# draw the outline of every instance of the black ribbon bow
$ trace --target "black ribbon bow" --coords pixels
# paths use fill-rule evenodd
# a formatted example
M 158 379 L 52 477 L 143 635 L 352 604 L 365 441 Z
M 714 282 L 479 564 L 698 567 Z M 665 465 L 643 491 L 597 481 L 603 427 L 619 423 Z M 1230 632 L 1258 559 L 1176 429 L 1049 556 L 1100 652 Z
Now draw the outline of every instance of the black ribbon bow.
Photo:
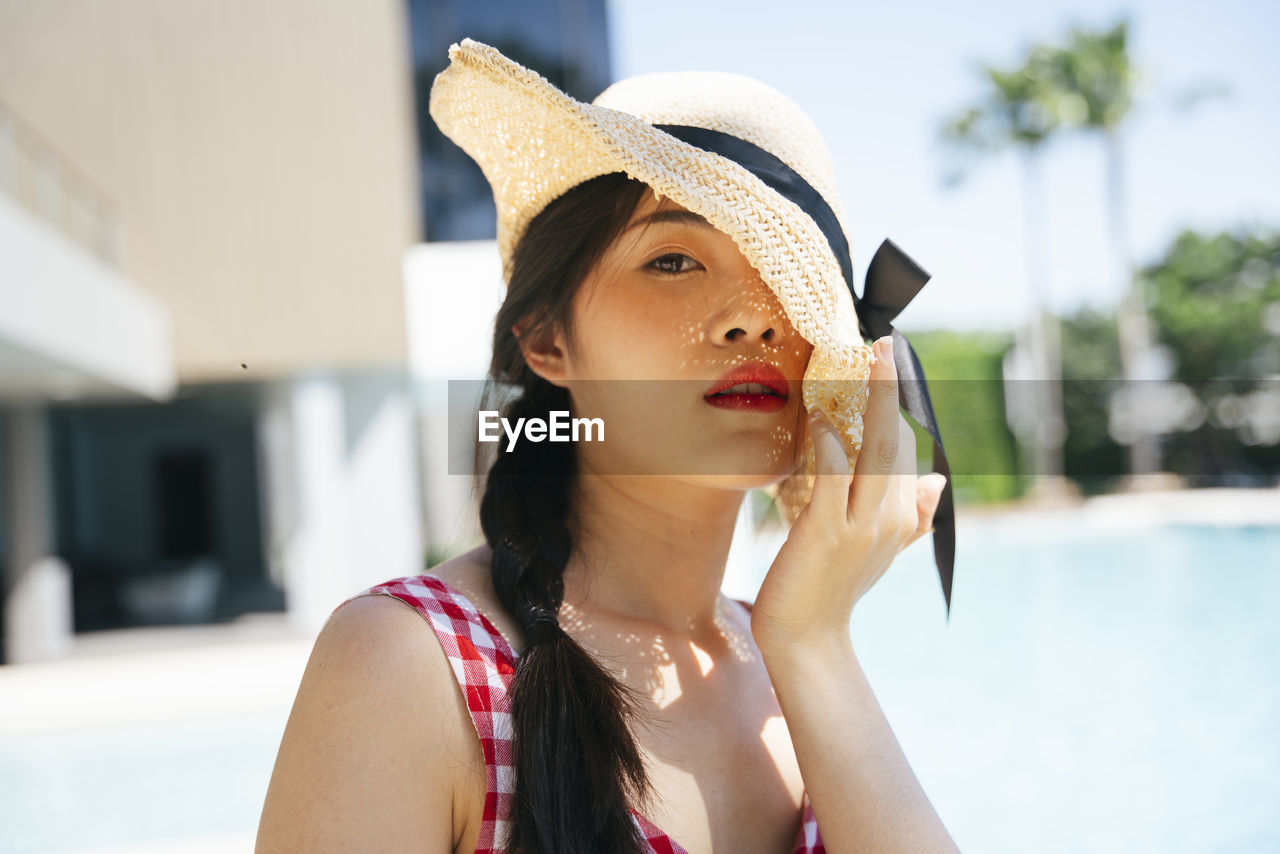
M 883 241 L 868 267 L 862 298 L 855 292 L 851 257 L 846 238 L 837 217 L 820 193 L 784 161 L 750 142 L 722 132 L 692 126 L 659 124 L 654 127 L 697 147 L 733 160 L 808 214 L 826 237 L 851 293 L 864 339 L 876 339 L 891 334 L 899 388 L 899 402 L 910 417 L 928 432 L 933 441 L 933 468 L 947 477 L 933 521 L 934 553 L 949 618 L 955 551 L 954 505 L 950 471 L 921 365 L 906 337 L 892 326 L 892 321 L 932 277 L 890 240 Z
M 933 470 L 947 477 L 933 520 L 933 539 L 935 559 L 945 599 L 948 620 L 953 576 L 955 544 L 954 507 L 950 470 L 931 402 L 923 369 L 907 338 L 890 324 L 932 277 L 892 242 L 886 238 L 876 252 L 867 270 L 863 295 L 860 299 L 850 286 L 863 338 L 878 339 L 886 335 L 892 335 L 894 361 L 898 378 L 900 404 L 914 421 L 928 432 L 933 442 Z

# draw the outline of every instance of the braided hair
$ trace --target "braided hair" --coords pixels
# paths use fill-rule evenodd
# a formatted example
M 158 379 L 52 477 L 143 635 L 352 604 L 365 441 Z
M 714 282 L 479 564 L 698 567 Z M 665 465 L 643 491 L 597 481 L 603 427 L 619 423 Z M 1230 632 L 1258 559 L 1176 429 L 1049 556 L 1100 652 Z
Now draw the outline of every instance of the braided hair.
M 649 789 L 643 761 L 628 722 L 638 713 L 634 696 L 559 625 L 558 614 L 564 595 L 563 574 L 571 553 L 570 496 L 577 465 L 572 443 L 522 442 L 509 451 L 499 451 L 485 479 L 480 508 L 481 527 L 492 552 L 492 583 L 500 602 L 521 625 L 525 639 L 510 694 L 514 741 L 515 789 L 508 852 L 521 854 L 640 852 L 644 843 L 630 814 L 630 804 L 643 802 Z M 494 381 L 507 384 L 519 394 L 501 410 L 506 419 L 545 417 L 552 410 L 571 410 L 569 392 L 529 369 L 512 328 L 521 320 L 533 318 L 523 336 L 558 327 L 572 336 L 570 302 L 590 270 L 625 225 L 647 186 L 616 172 L 587 181 L 556 199 L 532 221 L 515 251 L 507 296 L 495 319 L 493 354 L 485 397 L 491 399 Z

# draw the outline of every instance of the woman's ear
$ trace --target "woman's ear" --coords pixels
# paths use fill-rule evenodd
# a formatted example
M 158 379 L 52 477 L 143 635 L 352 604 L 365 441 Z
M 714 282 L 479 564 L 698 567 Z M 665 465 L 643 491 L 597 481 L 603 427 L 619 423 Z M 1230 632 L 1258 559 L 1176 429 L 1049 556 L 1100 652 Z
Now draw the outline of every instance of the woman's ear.
M 526 362 L 533 371 L 541 377 L 554 385 L 565 387 L 568 376 L 564 335 L 557 325 L 552 324 L 530 331 L 532 326 L 531 318 L 524 318 L 511 327 Z

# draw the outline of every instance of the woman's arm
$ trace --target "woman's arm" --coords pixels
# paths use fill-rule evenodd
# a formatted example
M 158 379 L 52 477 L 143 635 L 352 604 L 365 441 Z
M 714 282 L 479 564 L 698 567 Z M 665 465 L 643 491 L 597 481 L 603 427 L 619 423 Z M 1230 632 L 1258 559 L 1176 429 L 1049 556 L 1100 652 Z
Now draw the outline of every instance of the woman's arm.
M 825 648 L 794 648 L 787 653 L 763 656 L 789 729 L 799 765 L 827 852 L 954 852 L 958 850 L 915 776 L 868 682 L 846 635 L 845 643 L 833 642 Z
M 480 745 L 467 742 L 472 725 L 443 650 L 420 615 L 391 597 L 373 596 L 354 599 L 334 613 L 318 637 L 285 730 L 264 805 L 255 850 L 258 854 L 307 851 L 452 852 L 460 837 L 461 821 L 455 822 L 455 792 L 462 793 Z
M 958 851 L 914 774 L 875 697 L 854 652 L 850 632 L 852 608 L 889 567 L 903 547 L 928 532 L 945 480 L 937 473 L 920 478 L 916 473 L 914 434 L 899 413 L 897 380 L 890 350 L 877 345 L 877 360 L 872 367 L 870 397 L 864 419 L 864 445 L 852 472 L 835 428 L 821 415 L 812 420 L 817 475 L 812 494 L 767 575 L 752 610 L 752 628 L 789 729 L 799 765 L 828 852 L 953 852 Z

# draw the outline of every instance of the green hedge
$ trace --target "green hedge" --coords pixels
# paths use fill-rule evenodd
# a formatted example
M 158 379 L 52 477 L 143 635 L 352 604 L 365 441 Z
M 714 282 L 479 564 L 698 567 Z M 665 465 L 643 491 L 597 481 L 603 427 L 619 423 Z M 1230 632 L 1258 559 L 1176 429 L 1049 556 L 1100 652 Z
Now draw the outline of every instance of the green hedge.
M 1012 345 L 1012 335 L 1002 332 L 911 331 L 908 336 L 927 377 L 930 396 L 953 477 L 953 488 L 956 502 L 973 504 L 1007 501 L 1020 497 L 1026 485 L 1018 475 L 1017 446 L 1005 419 L 1002 367 L 1003 356 Z M 915 431 L 921 471 L 932 470 L 932 441 L 928 434 L 908 418 Z

